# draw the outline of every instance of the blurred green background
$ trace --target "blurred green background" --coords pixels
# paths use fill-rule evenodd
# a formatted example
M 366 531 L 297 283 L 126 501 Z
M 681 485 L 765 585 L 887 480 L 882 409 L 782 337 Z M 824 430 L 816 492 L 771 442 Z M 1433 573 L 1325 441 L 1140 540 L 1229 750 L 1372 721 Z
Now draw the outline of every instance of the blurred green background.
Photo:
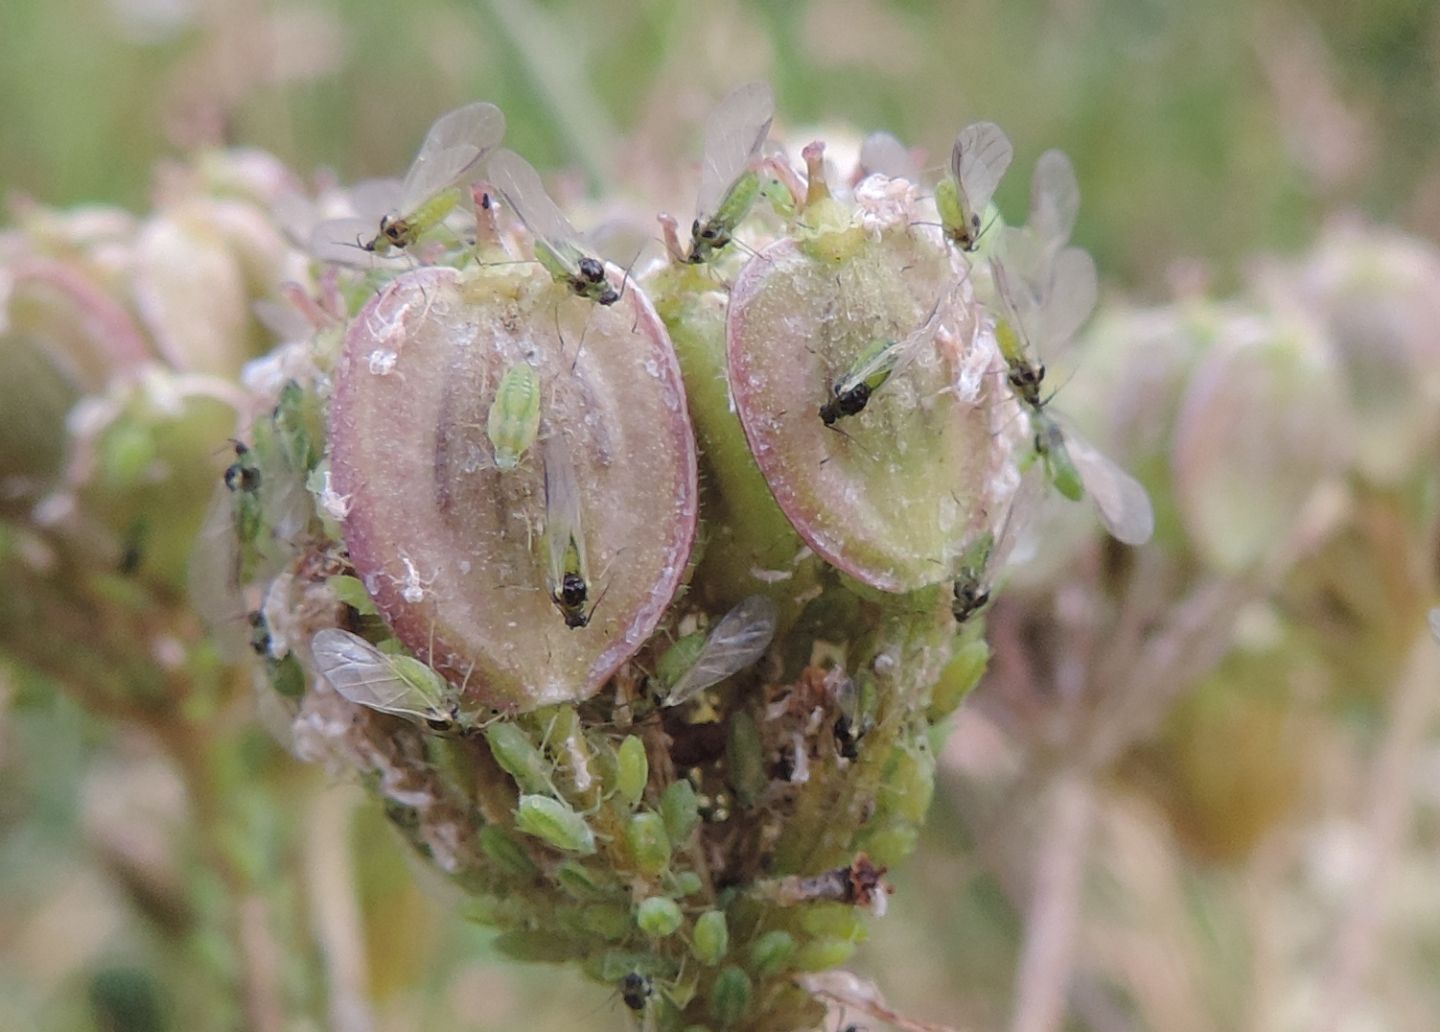
M 432 116 L 470 98 L 491 98 L 510 115 L 510 143 L 543 166 L 574 165 L 588 171 L 594 187 L 630 181 L 634 162 L 694 159 L 693 128 L 711 102 L 735 82 L 767 75 L 776 87 L 783 128 L 816 123 L 890 129 L 941 162 L 959 126 L 982 116 L 1002 123 L 1015 141 L 1019 171 L 1047 147 L 1060 146 L 1075 159 L 1085 196 L 1079 235 L 1109 279 L 1148 294 L 1160 293 L 1175 262 L 1194 257 L 1211 264 L 1222 288 L 1234 283 L 1239 258 L 1260 248 L 1302 245 L 1325 213 L 1353 207 L 1434 236 L 1440 228 L 1440 11 L 1431 0 L 1280 2 L 1151 0 L 715 2 L 681 4 L 648 0 L 434 0 L 265 3 L 258 0 L 8 0 L 0 6 L 0 182 L 57 205 L 95 200 L 141 203 L 154 159 L 197 142 L 221 140 L 269 148 L 301 170 L 330 165 L 344 178 L 400 172 Z M 1001 206 L 1022 213 L 1027 181 L 1022 173 L 1001 186 Z
M 143 210 L 156 159 L 219 142 L 265 147 L 302 172 L 328 166 L 344 179 L 401 172 L 433 116 L 474 97 L 497 101 L 510 118 L 509 144 L 545 167 L 576 167 L 599 193 L 689 177 L 698 125 L 710 104 L 736 82 L 767 76 L 777 89 L 782 137 L 801 127 L 888 128 L 942 162 L 957 128 L 980 117 L 1000 122 L 1016 143 L 1016 170 L 999 190 L 1002 209 L 1023 214 L 1031 163 L 1047 147 L 1061 147 L 1073 157 L 1085 196 L 1076 240 L 1093 251 L 1108 290 L 1161 299 L 1199 274 L 1224 293 L 1242 281 L 1247 256 L 1306 245 L 1327 216 L 1354 208 L 1433 238 L 1440 235 L 1440 5 L 1427 0 L 1310 3 L 1164 0 L 711 2 L 482 0 L 362 0 L 265 3 L 252 0 L 0 0 L 0 181 L 7 191 L 57 205 L 105 201 Z M 47 1027 L 83 1027 L 80 972 L 117 963 L 111 984 L 123 986 L 125 965 L 148 959 L 123 932 L 123 908 L 84 862 L 77 841 L 87 749 L 102 732 L 72 704 L 56 697 L 17 712 L 19 752 L 0 753 L 0 882 L 16 892 L 55 893 L 55 904 L 27 912 L 26 925 L 0 924 L 0 952 L 28 961 L 0 974 L 0 1027 L 26 1027 L 42 1012 Z M 370 960 L 386 1028 L 453 1027 L 574 1027 L 621 1028 L 624 1016 L 614 995 L 555 972 L 511 973 L 465 960 L 486 955 L 485 934 L 447 919 L 444 904 L 412 886 L 399 845 L 360 849 L 373 943 Z M 938 1016 L 961 998 L 975 1014 L 1010 980 L 1016 935 L 1014 911 L 968 854 L 942 787 L 926 843 L 898 881 L 894 915 L 880 924 L 858 967 L 878 977 L 900 1004 Z M 372 813 L 355 833 L 365 843 L 391 843 Z

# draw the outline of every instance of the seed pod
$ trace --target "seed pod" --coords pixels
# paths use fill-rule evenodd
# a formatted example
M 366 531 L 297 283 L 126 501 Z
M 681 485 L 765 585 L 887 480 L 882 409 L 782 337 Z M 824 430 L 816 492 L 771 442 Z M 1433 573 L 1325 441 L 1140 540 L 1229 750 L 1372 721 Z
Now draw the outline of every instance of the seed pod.
M 695 871 L 681 871 L 673 875 L 672 883 L 674 895 L 679 898 L 683 898 L 699 894 L 704 886 L 700 877 Z
M 797 971 L 815 972 L 827 970 L 838 966 L 849 960 L 856 950 L 856 942 L 844 939 L 832 939 L 818 938 L 805 943 L 795 953 L 790 966 Z
M 796 953 L 797 944 L 794 938 L 789 932 L 782 930 L 773 930 L 762 934 L 750 947 L 750 961 L 752 967 L 760 979 L 767 979 L 783 971 Z
M 636 925 L 647 935 L 653 938 L 663 938 L 677 931 L 683 920 L 682 912 L 675 902 L 665 897 L 651 897 L 640 902 L 636 907 L 635 916 Z
M 671 845 L 666 833 L 664 822 L 660 815 L 649 810 L 632 815 L 626 825 L 626 837 L 636 868 L 643 874 L 654 877 L 662 873 L 669 865 L 671 857 Z
M 617 751 L 616 762 L 616 788 L 621 797 L 631 806 L 636 805 L 643 794 L 648 778 L 648 761 L 643 740 L 637 736 L 631 735 L 625 738 Z
M 676 845 L 684 845 L 700 822 L 697 796 L 691 783 L 685 779 L 670 784 L 662 794 L 660 809 L 669 841 Z
M 531 880 L 538 874 L 538 870 L 523 847 L 501 828 L 489 824 L 479 832 L 479 843 L 482 850 L 492 861 L 509 873 L 522 880 Z
M 588 855 L 596 851 L 594 833 L 581 815 L 565 804 L 548 796 L 536 795 L 525 795 L 520 798 L 516 814 L 516 825 L 518 829 L 545 842 L 558 849 Z
M 589 697 L 648 638 L 678 586 L 694 539 L 697 498 L 697 457 L 682 384 L 670 341 L 642 292 L 632 285 L 618 303 L 604 308 L 573 297 L 537 267 L 488 265 L 468 274 L 434 267 L 398 276 L 353 319 L 338 366 L 331 414 L 332 488 L 351 500 L 342 527 L 351 559 L 383 617 L 412 651 L 466 691 L 467 702 L 518 711 Z M 541 438 L 555 441 L 571 460 L 594 597 L 587 627 L 569 627 L 552 602 L 539 538 L 546 521 L 544 474 L 536 462 L 502 473 L 489 462 L 488 405 L 505 370 L 523 360 L 534 366 L 545 393 Z
M 740 968 L 732 965 L 725 968 L 719 973 L 711 990 L 710 1005 L 712 1014 L 721 1028 L 729 1028 L 740 1024 L 749 1008 L 752 994 L 752 984 L 748 975 Z
M 594 933 L 609 941 L 622 941 L 629 935 L 631 927 L 631 915 L 628 907 L 619 903 L 596 903 L 585 906 L 580 913 L 580 924 L 586 930 Z
M 970 540 L 988 527 L 992 514 L 1002 513 L 1014 482 L 1002 475 L 1019 441 L 1020 425 L 1003 407 L 981 401 L 986 376 L 1001 360 L 992 335 L 981 333 L 964 266 L 941 242 L 897 226 L 838 264 L 812 258 L 790 241 L 779 241 L 749 263 L 734 283 L 728 314 L 729 377 L 735 404 L 756 461 L 780 507 L 802 537 L 823 559 L 870 585 L 887 591 L 907 591 L 952 578 Z M 864 406 L 832 429 L 818 413 L 833 396 L 833 385 L 877 339 L 900 340 L 912 335 L 933 310 L 938 325 Z
M 728 950 L 728 924 L 724 912 L 716 910 L 710 910 L 701 914 L 696 921 L 692 938 L 692 951 L 697 960 L 706 965 L 715 965 L 723 958 Z
M 621 891 L 619 886 L 598 878 L 595 871 L 587 867 L 580 861 L 571 859 L 564 862 L 555 870 L 554 877 L 557 883 L 571 896 L 580 900 L 603 901 L 618 895 Z

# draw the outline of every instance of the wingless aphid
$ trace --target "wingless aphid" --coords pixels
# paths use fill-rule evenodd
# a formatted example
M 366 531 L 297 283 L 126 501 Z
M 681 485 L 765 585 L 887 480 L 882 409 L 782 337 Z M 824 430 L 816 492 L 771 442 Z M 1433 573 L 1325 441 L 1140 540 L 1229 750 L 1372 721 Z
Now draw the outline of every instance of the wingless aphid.
M 462 182 L 503 139 L 506 125 L 502 112 L 493 104 L 477 102 L 452 111 L 440 117 L 430 128 L 404 179 L 397 208 L 380 219 L 379 233 L 362 246 L 383 256 L 390 248 L 405 249 L 443 220 L 463 198 Z
M 774 115 L 774 98 L 769 84 L 754 82 L 738 87 L 715 108 L 706 123 L 701 182 L 690 246 L 684 260 L 692 265 L 706 262 L 732 242 L 734 231 L 749 212 L 761 190 L 761 176 L 754 166 L 771 126 Z
M 708 633 L 698 633 L 680 640 L 659 659 L 658 672 L 661 682 L 669 686 L 662 704 L 667 706 L 679 705 L 695 697 L 701 692 L 753 664 L 765 653 L 775 633 L 778 615 L 774 602 L 763 596 L 748 596 L 730 610 Z
M 940 324 L 940 311 L 946 295 L 942 294 L 922 325 L 900 340 L 876 339 L 862 352 L 847 371 L 831 385 L 829 398 L 819 407 L 819 415 L 825 426 L 833 426 L 839 419 L 858 414 L 864 409 L 875 392 L 912 362 L 934 338 Z
M 533 367 L 522 361 L 509 368 L 502 378 L 487 417 L 487 433 L 493 449 L 495 465 L 502 471 L 514 470 L 536 438 L 539 429 L 541 395 L 539 375 Z
M 528 229 L 533 239 L 536 258 L 555 280 L 567 286 L 577 295 L 603 305 L 612 305 L 621 297 L 607 279 L 604 262 L 582 245 L 578 234 L 545 189 L 536 170 L 520 156 L 509 150 L 500 150 L 491 159 L 487 170 L 498 191 Z
M 559 433 L 549 434 L 544 443 L 545 522 L 544 535 L 547 553 L 547 590 L 552 601 L 563 617 L 567 627 L 578 630 L 588 625 L 593 608 L 588 613 L 586 607 L 589 597 L 589 577 L 581 517 L 579 492 L 573 465 Z
M 340 628 L 324 628 L 311 638 L 311 648 L 316 670 L 338 693 L 350 702 L 381 712 L 418 721 L 437 731 L 447 731 L 455 728 L 458 718 L 458 706 L 447 698 L 450 694 L 449 684 L 427 665 L 409 656 L 385 653 L 364 638 Z
M 1002 130 L 992 122 L 980 122 L 968 126 L 959 133 L 953 148 L 949 173 L 936 187 L 935 202 L 947 237 L 963 250 L 972 251 L 977 246 L 982 227 L 982 218 L 998 185 L 1013 157 L 1012 145 Z

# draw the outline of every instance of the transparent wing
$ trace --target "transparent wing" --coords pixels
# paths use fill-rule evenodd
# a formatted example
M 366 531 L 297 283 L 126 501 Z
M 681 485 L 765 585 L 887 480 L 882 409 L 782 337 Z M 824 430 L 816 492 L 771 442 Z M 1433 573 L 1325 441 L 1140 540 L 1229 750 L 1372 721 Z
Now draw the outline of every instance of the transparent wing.
M 377 223 L 380 217 L 398 208 L 401 202 L 402 185 L 399 180 L 392 178 L 371 178 L 356 183 L 346 191 L 346 197 L 354 214 L 366 218 L 373 225 Z
M 879 174 L 892 178 L 902 178 L 918 184 L 920 175 L 918 167 L 909 149 L 894 135 L 884 131 L 873 133 L 866 137 L 861 147 L 860 164 L 864 175 Z
M 392 664 L 391 659 L 363 638 L 339 628 L 326 628 L 317 632 L 310 642 L 317 672 L 341 695 L 350 702 L 383 712 L 425 719 L 434 717 L 440 710 L 443 700 L 401 677 Z
M 997 256 L 989 260 L 992 282 L 1001 317 L 1011 327 L 1018 338 L 1021 346 L 1028 353 L 1031 347 L 1028 326 L 1033 320 L 1037 304 L 1036 300 L 1022 281 L 1018 284 L 1010 278 L 1007 266 Z M 1007 362 L 1023 356 L 1007 356 Z
M 1022 553 L 1021 560 L 1025 557 L 1021 544 L 1027 537 L 1027 533 L 1034 518 L 1049 491 L 1044 478 L 1037 474 L 1022 476 L 1019 487 L 1012 496 L 999 526 L 987 561 L 987 576 L 992 583 L 1008 565 L 1019 549 Z
M 952 152 L 951 169 L 971 214 L 985 211 L 1013 157 L 1013 148 L 1008 138 L 998 125 L 990 122 L 980 122 L 969 126 L 959 132 Z
M 400 195 L 399 210 L 403 213 L 410 211 L 435 194 L 455 184 L 502 141 L 506 127 L 504 116 L 496 105 L 478 101 L 442 115 L 431 127 L 406 175 Z
M 218 484 L 191 550 L 187 571 L 187 588 L 191 604 L 205 627 L 220 659 L 228 664 L 238 662 L 247 647 L 250 632 L 246 622 L 247 606 L 239 578 L 240 564 L 240 547 L 235 530 L 233 502 L 230 491 L 222 484 Z
M 1432 636 L 1440 643 L 1440 608 L 1430 609 L 1428 616 L 1429 626 Z
M 1065 447 L 1087 493 L 1095 504 L 1102 523 L 1112 536 L 1126 545 L 1140 545 L 1148 541 L 1154 532 L 1154 514 L 1147 492 L 1136 480 L 1092 446 L 1066 422 L 1064 426 Z
M 777 609 L 771 600 L 759 595 L 747 597 L 731 609 L 714 627 L 694 664 L 676 681 L 666 699 L 665 706 L 678 705 L 754 663 L 765 653 L 775 633 L 778 616 Z
M 546 241 L 556 252 L 579 249 L 578 234 L 545 189 L 538 173 L 530 164 L 513 151 L 500 150 L 491 157 L 487 171 L 494 185 L 534 237 Z
M 1044 152 L 1037 163 L 1032 180 L 1030 210 L 1028 226 L 1045 245 L 1055 248 L 1064 246 L 1069 240 L 1077 218 L 1080 201 L 1078 182 L 1071 162 L 1063 152 L 1054 149 Z
M 579 490 L 573 463 L 560 433 L 552 428 L 543 439 L 542 450 L 544 465 L 545 503 L 545 535 L 547 546 L 551 585 L 560 583 L 565 572 L 565 556 L 572 539 L 577 547 L 582 576 L 586 575 L 587 566 L 582 528 Z
M 1036 331 L 1046 346 L 1060 346 L 1070 341 L 1093 312 L 1098 294 L 1098 284 L 1095 264 L 1089 253 L 1077 247 L 1067 247 L 1056 256 L 1050 270 L 1049 282 L 1043 300 L 1040 323 Z
M 714 214 L 733 184 L 759 152 L 769 131 L 774 115 L 774 98 L 770 86 L 763 82 L 753 82 L 737 88 L 714 109 L 706 123 L 701 181 L 697 204 L 698 214 L 703 217 Z
M 902 371 L 922 353 L 925 346 L 932 341 L 942 322 L 942 307 L 954 288 L 948 288 L 937 300 L 923 323 L 908 335 L 878 352 L 863 364 L 848 372 L 842 383 L 842 387 L 856 385 L 887 369 L 892 376 Z

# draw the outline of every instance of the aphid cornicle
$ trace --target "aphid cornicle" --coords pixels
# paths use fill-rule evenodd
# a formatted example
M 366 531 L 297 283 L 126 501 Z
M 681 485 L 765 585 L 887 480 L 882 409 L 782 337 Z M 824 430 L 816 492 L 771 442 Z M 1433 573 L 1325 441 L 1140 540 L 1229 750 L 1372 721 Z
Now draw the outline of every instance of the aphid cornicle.
M 949 173 L 936 187 L 935 202 L 947 237 L 963 250 L 972 252 L 978 244 L 984 213 L 1013 157 L 1013 147 L 1002 130 L 992 122 L 980 122 L 968 126 L 959 133 L 952 151 Z
M 551 600 L 570 629 L 581 629 L 588 625 L 593 609 L 586 611 L 589 594 L 588 566 L 581 518 L 579 489 L 570 456 L 559 431 L 549 434 L 544 443 L 545 525 L 544 532 L 547 554 L 547 586 Z
M 683 258 L 689 264 L 702 264 L 731 243 L 734 231 L 747 215 L 761 191 L 761 177 L 752 166 L 767 136 L 774 117 L 774 96 L 767 82 L 753 82 L 737 88 L 715 108 L 706 123 L 701 183 L 689 250 Z
M 898 340 L 879 339 L 872 342 L 856 359 L 845 373 L 831 385 L 828 399 L 819 407 L 819 415 L 825 426 L 832 426 L 841 418 L 856 415 L 865 409 L 874 393 L 917 358 L 934 338 L 941 322 L 941 308 L 949 291 L 948 287 L 932 308 L 924 322 L 910 334 Z
M 546 191 L 536 170 L 514 151 L 501 150 L 491 158 L 488 171 L 497 189 L 529 231 L 533 239 L 536 259 L 556 281 L 565 285 L 578 296 L 608 306 L 619 300 L 620 294 L 607 280 L 604 262 L 581 243 L 577 232 Z

